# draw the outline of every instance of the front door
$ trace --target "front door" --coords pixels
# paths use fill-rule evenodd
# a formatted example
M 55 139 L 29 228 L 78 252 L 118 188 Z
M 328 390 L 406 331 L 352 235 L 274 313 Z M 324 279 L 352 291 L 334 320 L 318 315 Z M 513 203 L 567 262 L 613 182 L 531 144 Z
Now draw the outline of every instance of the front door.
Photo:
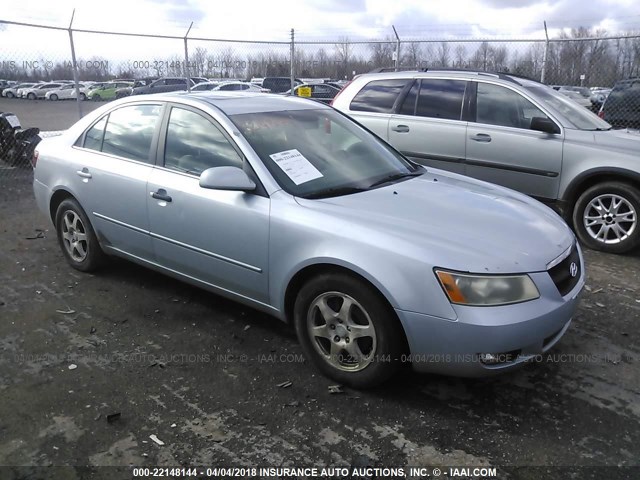
M 477 81 L 476 122 L 470 122 L 467 129 L 466 146 L 466 169 L 465 173 L 469 176 L 507 187 L 543 199 L 557 199 L 562 162 L 563 144 L 563 135 L 545 133 L 529 129 L 533 117 L 549 118 L 543 111 L 519 93 L 506 87 Z
M 199 176 L 205 169 L 221 166 L 247 167 L 239 150 L 214 120 L 196 109 L 173 106 L 170 111 L 165 140 L 160 143 L 162 164 L 152 172 L 148 182 L 147 197 L 151 237 L 158 263 L 167 268 L 221 289 L 263 302 L 268 302 L 268 247 L 270 202 L 269 197 L 254 193 L 205 189 L 199 186 Z

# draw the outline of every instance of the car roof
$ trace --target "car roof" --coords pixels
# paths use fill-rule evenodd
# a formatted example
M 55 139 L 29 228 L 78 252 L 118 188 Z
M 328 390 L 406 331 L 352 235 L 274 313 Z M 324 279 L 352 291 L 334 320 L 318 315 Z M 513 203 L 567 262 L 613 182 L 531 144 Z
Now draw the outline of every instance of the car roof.
M 274 94 L 268 94 L 256 92 L 252 93 L 240 91 L 200 91 L 196 92 L 174 92 L 165 94 L 149 95 L 148 98 L 155 98 L 159 100 L 171 101 L 182 97 L 216 107 L 227 115 L 232 115 L 250 113 L 257 113 L 288 110 L 330 109 L 330 107 L 311 100 L 308 100 L 293 96 L 286 96 Z
M 412 70 L 408 70 L 388 72 L 375 72 L 363 74 L 358 77 L 387 79 L 400 78 L 426 78 L 442 76 L 446 76 L 450 78 L 458 78 L 462 80 L 479 79 L 484 78 L 523 86 L 527 85 L 542 85 L 541 83 L 529 78 L 510 73 L 501 73 L 489 72 L 478 70 L 456 69 L 445 69 Z

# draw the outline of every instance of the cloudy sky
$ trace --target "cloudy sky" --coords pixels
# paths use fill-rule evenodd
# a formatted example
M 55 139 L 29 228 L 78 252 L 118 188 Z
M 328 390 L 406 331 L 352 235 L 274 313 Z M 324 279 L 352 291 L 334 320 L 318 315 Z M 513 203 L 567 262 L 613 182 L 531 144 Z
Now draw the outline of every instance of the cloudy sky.
M 0 19 L 60 26 L 68 26 L 72 10 L 76 7 L 75 26 L 80 28 L 183 35 L 190 23 L 194 22 L 193 35 L 233 39 L 287 40 L 289 28 L 295 28 L 298 38 L 310 40 L 331 39 L 346 36 L 353 38 L 383 38 L 391 34 L 391 25 L 395 25 L 402 38 L 490 38 L 539 37 L 543 35 L 542 22 L 546 20 L 552 35 L 560 30 L 583 26 L 606 29 L 610 33 L 633 30 L 640 31 L 640 5 L 637 0 L 314 0 L 310 1 L 292 0 L 267 1 L 257 0 L 212 1 L 208 0 L 82 0 L 31 0 L 11 3 L 11 9 L 3 9 Z

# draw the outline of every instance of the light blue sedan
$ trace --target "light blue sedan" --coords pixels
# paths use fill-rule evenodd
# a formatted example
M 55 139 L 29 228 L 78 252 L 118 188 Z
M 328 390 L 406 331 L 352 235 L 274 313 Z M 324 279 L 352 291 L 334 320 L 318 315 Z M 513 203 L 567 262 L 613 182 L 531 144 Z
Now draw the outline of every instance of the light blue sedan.
M 569 328 L 585 278 L 582 253 L 571 230 L 552 210 L 526 196 L 498 186 L 414 164 L 358 124 L 329 107 L 303 99 L 264 94 L 204 92 L 199 94 L 174 93 L 123 98 L 93 111 L 60 136 L 43 140 L 35 159 L 34 193 L 40 208 L 54 224 L 61 249 L 70 266 L 82 271 L 96 270 L 107 255 L 117 255 L 250 306 L 294 325 L 305 354 L 324 374 L 341 383 L 363 388 L 385 381 L 406 363 L 418 370 L 476 377 L 511 370 L 553 347 Z

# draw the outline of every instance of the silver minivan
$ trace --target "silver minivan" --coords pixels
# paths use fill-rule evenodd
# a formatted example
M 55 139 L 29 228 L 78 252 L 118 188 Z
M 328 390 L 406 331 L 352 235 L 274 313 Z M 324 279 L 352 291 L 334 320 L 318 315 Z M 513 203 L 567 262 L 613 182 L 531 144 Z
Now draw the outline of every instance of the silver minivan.
M 356 77 L 334 100 L 333 106 L 360 122 L 410 158 L 425 165 L 462 174 L 518 190 L 556 207 L 573 226 L 581 241 L 589 247 L 613 253 L 628 252 L 640 244 L 638 217 L 640 213 L 640 135 L 637 131 L 613 130 L 608 123 L 553 89 L 540 83 L 512 75 L 481 72 L 433 70 L 424 72 L 398 72 L 367 74 Z

